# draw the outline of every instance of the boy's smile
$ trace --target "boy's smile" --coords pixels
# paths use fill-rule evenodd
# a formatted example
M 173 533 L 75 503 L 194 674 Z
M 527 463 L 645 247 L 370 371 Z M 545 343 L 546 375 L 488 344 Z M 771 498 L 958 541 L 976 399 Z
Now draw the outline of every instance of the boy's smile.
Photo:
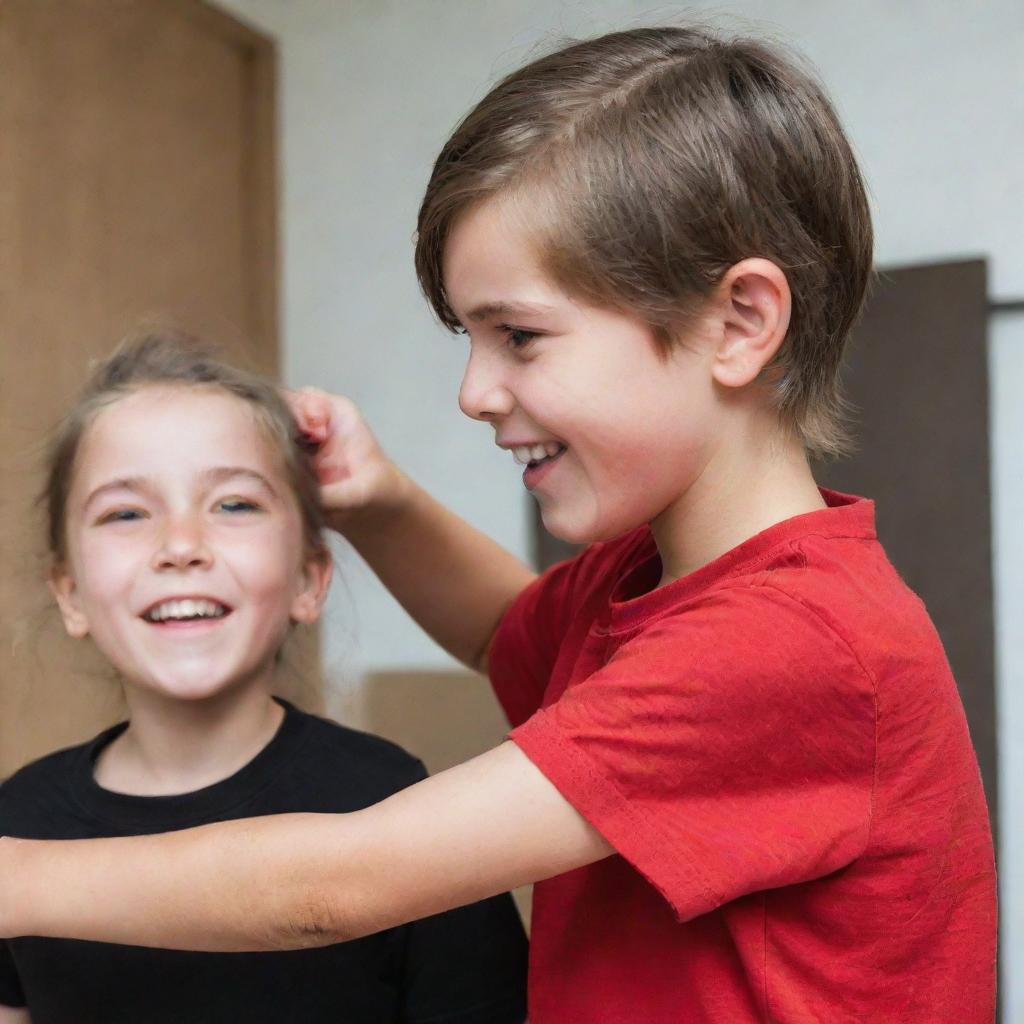
M 213 389 L 149 386 L 128 395 L 99 412 L 82 441 L 68 507 L 69 566 L 53 582 L 70 633 L 91 636 L 129 684 L 175 699 L 200 699 L 253 680 L 269 683 L 274 659 L 292 620 L 303 616 L 310 580 L 298 508 L 280 463 L 244 400 Z
M 576 543 L 607 539 L 655 518 L 682 497 L 707 463 L 717 407 L 707 353 L 698 341 L 663 355 L 650 326 L 631 314 L 595 307 L 565 293 L 541 267 L 513 203 L 492 201 L 469 211 L 456 224 L 445 251 L 445 283 L 450 302 L 470 338 L 470 355 L 459 397 L 464 413 L 494 425 L 497 444 L 526 466 L 523 483 L 537 496 L 546 527 L 555 535 Z

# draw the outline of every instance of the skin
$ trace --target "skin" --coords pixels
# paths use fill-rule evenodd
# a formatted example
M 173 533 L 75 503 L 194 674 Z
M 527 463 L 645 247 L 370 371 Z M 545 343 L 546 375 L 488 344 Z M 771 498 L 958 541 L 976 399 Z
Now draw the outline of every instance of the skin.
M 790 311 L 789 289 L 783 271 L 766 260 L 748 259 L 729 269 L 679 354 L 661 360 L 649 330 L 638 318 L 582 304 L 549 281 L 513 214 L 494 201 L 466 214 L 450 240 L 445 263 L 446 291 L 469 336 L 470 353 L 460 398 L 464 412 L 492 426 L 499 444 L 555 439 L 569 448 L 536 488 L 546 523 L 566 539 L 594 540 L 649 521 L 661 554 L 667 583 L 774 523 L 823 505 L 798 442 L 777 421 L 757 377 L 784 339 Z M 65 843 L 0 842 L 0 929 L 209 950 L 279 948 L 344 940 L 592 863 L 614 851 L 513 744 L 507 744 L 354 815 L 293 815 L 220 824 L 167 836 Z M 532 574 L 441 506 L 392 466 L 350 403 L 310 390 L 291 397 L 300 424 L 318 444 L 324 498 L 333 520 L 427 630 L 470 666 L 483 667 L 496 622 Z M 646 461 L 658 464 L 658 472 L 647 476 Z

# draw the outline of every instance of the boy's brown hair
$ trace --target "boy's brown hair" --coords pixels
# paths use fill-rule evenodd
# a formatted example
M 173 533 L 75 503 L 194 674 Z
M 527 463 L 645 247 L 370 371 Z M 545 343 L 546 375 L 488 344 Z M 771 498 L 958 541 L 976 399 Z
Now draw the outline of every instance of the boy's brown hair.
M 440 320 L 453 331 L 460 326 L 447 301 L 442 274 L 445 244 L 459 216 L 495 195 L 520 200 L 544 267 L 566 291 L 599 305 L 631 311 L 647 320 L 667 349 L 731 265 L 753 255 L 768 258 L 784 270 L 792 292 L 792 318 L 786 339 L 766 373 L 782 420 L 795 428 L 811 454 L 841 454 L 846 447 L 838 375 L 844 347 L 863 301 L 872 265 L 872 228 L 865 191 L 853 153 L 823 88 L 782 51 L 751 39 L 725 39 L 701 28 L 666 27 L 625 31 L 578 43 L 536 61 L 506 77 L 461 121 L 437 159 L 419 214 L 415 265 L 422 288 Z

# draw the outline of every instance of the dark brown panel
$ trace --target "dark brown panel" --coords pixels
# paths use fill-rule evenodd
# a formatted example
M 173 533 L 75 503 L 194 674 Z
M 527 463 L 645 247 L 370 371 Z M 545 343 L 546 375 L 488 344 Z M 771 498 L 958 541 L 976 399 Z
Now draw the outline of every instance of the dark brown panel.
M 846 377 L 846 390 L 854 405 L 858 453 L 850 459 L 817 468 L 818 480 L 827 485 L 876 499 L 879 535 L 900 574 L 922 598 L 939 631 L 960 688 L 986 788 L 990 811 L 995 822 L 997 785 L 990 507 L 986 268 L 983 260 L 888 270 L 881 273 L 854 341 Z

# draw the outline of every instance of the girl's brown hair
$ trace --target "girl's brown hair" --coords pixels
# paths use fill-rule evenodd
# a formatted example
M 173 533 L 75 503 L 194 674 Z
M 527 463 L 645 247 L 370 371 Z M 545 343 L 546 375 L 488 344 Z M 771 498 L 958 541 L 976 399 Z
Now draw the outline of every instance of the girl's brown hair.
M 446 296 L 442 272 L 445 245 L 456 221 L 468 210 L 495 196 L 520 201 L 544 268 L 567 291 L 599 305 L 631 311 L 645 318 L 666 348 L 731 266 L 752 255 L 768 258 L 785 271 L 792 293 L 792 317 L 786 340 L 766 373 L 781 417 L 794 427 L 812 454 L 841 454 L 846 446 L 838 375 L 844 347 L 861 307 L 872 269 L 872 227 L 865 191 L 853 153 L 823 88 L 789 55 L 755 40 L 721 38 L 703 29 L 672 27 L 631 30 L 577 43 L 525 66 L 500 82 L 458 126 L 437 158 L 419 214 L 415 265 L 421 285 L 438 318 L 453 331 L 460 326 Z
M 146 386 L 206 387 L 216 389 L 245 401 L 252 409 L 257 424 L 280 456 L 287 480 L 298 502 L 307 550 L 323 549 L 323 517 L 319 497 L 319 488 L 310 455 L 299 444 L 299 430 L 289 408 L 274 384 L 221 362 L 195 338 L 172 330 L 144 333 L 122 344 L 114 354 L 95 368 L 77 402 L 58 427 L 49 450 L 46 482 L 40 497 L 48 516 L 48 544 L 52 558 L 59 565 L 67 562 L 66 509 L 82 438 L 97 414 L 109 404 Z

